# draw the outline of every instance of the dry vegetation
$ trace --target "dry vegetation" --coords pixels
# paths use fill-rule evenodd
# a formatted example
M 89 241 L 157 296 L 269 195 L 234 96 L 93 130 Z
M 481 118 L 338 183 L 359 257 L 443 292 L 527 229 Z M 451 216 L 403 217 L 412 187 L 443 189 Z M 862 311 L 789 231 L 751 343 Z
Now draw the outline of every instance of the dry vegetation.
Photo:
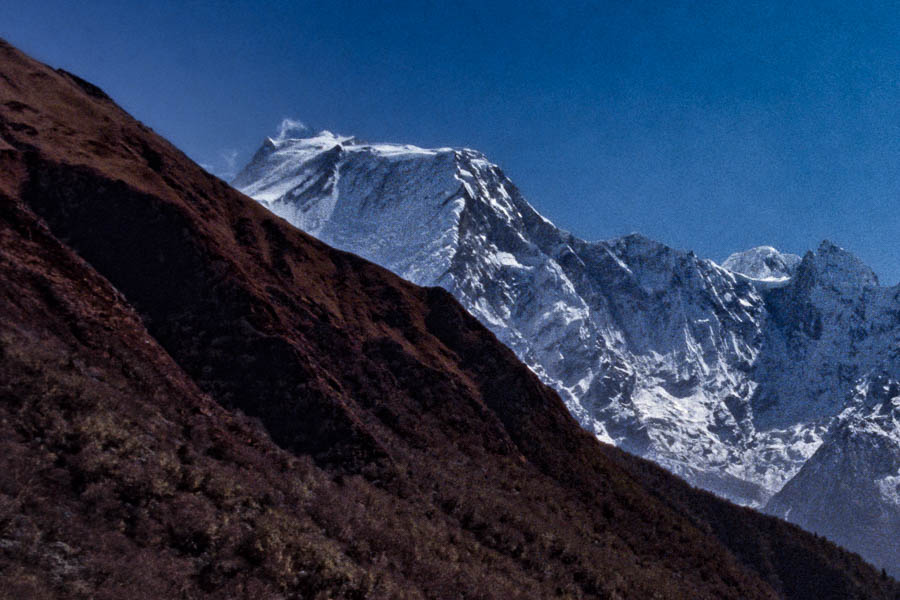
M 290 227 L 214 178 L 118 109 L 100 90 L 70 75 L 52 71 L 0 43 L 0 445 L 0 589 L 20 598 L 588 598 L 825 598 L 824 585 L 848 598 L 899 598 L 898 586 L 855 557 L 792 527 L 696 492 L 669 475 L 605 448 L 578 427 L 557 397 L 442 290 L 417 288 L 354 256 L 335 251 Z

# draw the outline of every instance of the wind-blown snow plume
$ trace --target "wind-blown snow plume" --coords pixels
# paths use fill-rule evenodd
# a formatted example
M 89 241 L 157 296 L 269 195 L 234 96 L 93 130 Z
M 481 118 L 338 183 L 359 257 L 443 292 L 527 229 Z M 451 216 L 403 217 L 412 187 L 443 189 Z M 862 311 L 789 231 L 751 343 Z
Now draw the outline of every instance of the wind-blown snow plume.
M 313 132 L 303 121 L 285 117 L 280 124 L 274 140 L 278 142 L 283 142 L 286 140 L 306 137 Z

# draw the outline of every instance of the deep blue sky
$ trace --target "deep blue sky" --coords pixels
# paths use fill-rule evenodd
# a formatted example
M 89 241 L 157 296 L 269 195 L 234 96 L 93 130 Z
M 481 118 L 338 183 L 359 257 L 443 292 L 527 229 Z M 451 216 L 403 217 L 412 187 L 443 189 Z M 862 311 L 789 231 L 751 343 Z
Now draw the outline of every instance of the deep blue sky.
M 239 167 L 285 116 L 368 140 L 475 147 L 502 166 L 536 208 L 558 224 L 589 240 L 636 232 L 720 261 L 732 252 L 764 243 L 800 254 L 826 237 L 856 253 L 892 285 L 900 275 L 900 6 L 845 2 L 673 2 L 531 3 L 515 2 L 203 2 L 1 1 L 0 35 L 41 60 L 76 73 L 101 86 L 125 108 L 202 163 L 224 174 L 234 159 Z

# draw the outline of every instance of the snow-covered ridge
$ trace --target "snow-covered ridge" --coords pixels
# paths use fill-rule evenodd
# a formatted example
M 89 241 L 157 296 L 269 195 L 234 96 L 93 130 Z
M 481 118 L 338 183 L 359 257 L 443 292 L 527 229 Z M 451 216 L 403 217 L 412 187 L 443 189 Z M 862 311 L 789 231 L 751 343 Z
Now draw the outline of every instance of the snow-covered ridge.
M 800 523 L 809 530 L 823 533 L 840 544 L 858 551 L 896 575 L 900 550 L 900 539 L 897 534 L 900 529 L 900 386 L 894 374 L 883 371 L 869 374 L 860 379 L 847 406 L 832 423 L 827 439 L 792 480 L 769 501 L 767 509 L 777 515 Z
M 448 148 L 426 149 L 400 144 L 368 144 L 348 136 L 304 130 L 303 137 L 267 139 L 233 184 L 277 213 L 332 245 L 364 256 L 421 285 L 441 285 L 450 291 L 562 397 L 575 417 L 601 439 L 654 460 L 697 484 L 741 503 L 762 507 L 827 443 L 840 444 L 835 428 L 864 377 L 887 364 L 900 364 L 900 302 L 897 288 L 880 288 L 874 274 L 853 255 L 827 242 L 801 258 L 764 246 L 731 256 L 721 265 L 637 235 L 590 243 L 559 229 L 536 212 L 502 171 L 476 150 Z M 880 503 L 894 497 L 880 493 Z

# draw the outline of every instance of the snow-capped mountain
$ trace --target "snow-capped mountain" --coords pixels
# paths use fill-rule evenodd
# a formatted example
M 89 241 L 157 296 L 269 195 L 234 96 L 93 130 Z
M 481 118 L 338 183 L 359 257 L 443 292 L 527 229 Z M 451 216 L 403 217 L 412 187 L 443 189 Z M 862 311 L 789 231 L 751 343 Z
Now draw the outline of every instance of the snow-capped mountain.
M 851 254 L 827 242 L 802 258 L 764 247 L 731 256 L 722 266 L 634 234 L 610 241 L 584 242 L 538 215 L 499 168 L 475 150 L 450 148 L 428 149 L 396 144 L 370 144 L 328 132 L 285 127 L 277 138 L 267 140 L 232 184 L 276 213 L 328 243 L 370 259 L 416 283 L 446 287 L 563 398 L 573 415 L 599 438 L 656 461 L 690 481 L 743 504 L 762 507 L 772 498 L 771 509 L 793 520 L 801 518 L 788 510 L 800 502 L 787 485 L 821 449 L 843 448 L 840 427 L 855 427 L 845 412 L 858 403 L 860 384 L 876 369 L 900 364 L 900 289 L 880 287 L 874 274 Z M 870 554 L 869 559 L 890 567 L 900 562 L 895 555 Z M 899 507 L 898 495 L 880 494 L 872 502 Z M 827 510 L 814 508 L 828 521 Z
M 734 272 L 742 274 L 755 279 L 766 280 L 781 280 L 792 276 L 801 259 L 798 255 L 782 253 L 770 246 L 760 246 L 743 252 L 732 254 L 721 265 Z
M 864 377 L 857 385 L 850 403 L 834 421 L 825 441 L 801 469 L 767 504 L 768 511 L 799 524 L 810 531 L 822 532 L 845 547 L 856 549 L 874 561 L 878 560 L 889 569 L 897 570 L 896 557 L 900 556 L 900 431 L 900 384 L 895 377 L 882 372 L 877 375 Z

